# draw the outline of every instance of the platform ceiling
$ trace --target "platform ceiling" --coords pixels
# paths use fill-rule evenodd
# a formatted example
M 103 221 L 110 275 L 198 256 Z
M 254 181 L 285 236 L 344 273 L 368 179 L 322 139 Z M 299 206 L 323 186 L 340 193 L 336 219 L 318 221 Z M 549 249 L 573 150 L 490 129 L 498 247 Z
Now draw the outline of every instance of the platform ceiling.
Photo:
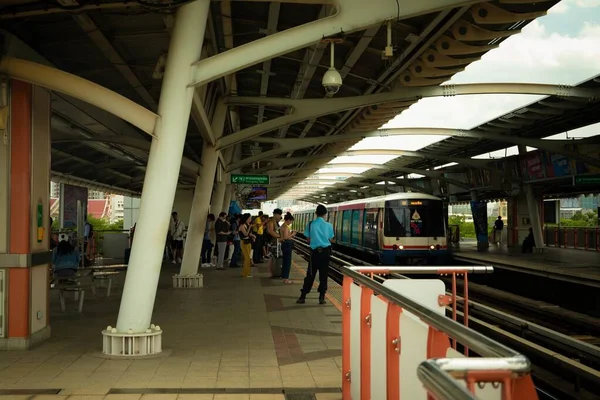
M 0 22 L 2 29 L 13 35 L 55 67 L 85 78 L 111 89 L 155 111 L 162 81 L 160 64 L 168 50 L 173 9 L 156 6 L 157 1 L 142 2 L 63 0 L 37 1 L 11 0 L 0 5 Z M 557 3 L 553 1 L 502 0 L 451 9 L 394 22 L 393 27 L 394 56 L 385 60 L 381 54 L 387 43 L 385 25 L 345 35 L 342 43 L 336 46 L 336 67 L 344 77 L 344 85 L 336 97 L 354 96 L 385 91 L 396 85 L 413 86 L 438 85 L 463 69 Z M 71 176 L 134 193 L 141 192 L 150 141 L 150 137 L 128 123 L 70 97 L 55 92 L 52 105 L 52 170 L 56 177 Z M 329 15 L 333 11 L 330 5 L 239 1 L 213 1 L 205 41 L 204 56 L 223 52 L 275 32 L 291 28 Z M 309 48 L 298 50 L 236 72 L 232 95 L 307 98 L 324 98 L 325 93 L 320 81 L 328 67 L 329 53 L 325 44 L 318 43 Z M 549 98 L 518 113 L 501 117 L 483 127 L 497 132 L 525 136 L 540 137 L 600 121 L 599 104 L 580 104 L 557 98 Z M 338 113 L 299 123 L 264 134 L 271 137 L 294 138 L 333 135 L 358 129 L 377 128 L 408 107 L 390 105 L 385 112 L 361 109 Z M 427 147 L 422 151 L 467 157 L 506 147 L 500 143 L 466 138 L 451 138 Z M 195 181 L 193 167 L 201 163 L 203 137 L 196 117 L 190 121 L 184 154 L 188 168 L 182 168 L 179 184 L 190 187 Z M 249 106 L 236 106 L 231 108 L 239 115 L 240 130 L 287 113 L 285 108 Z M 198 90 L 205 99 L 205 112 L 209 119 L 214 111 L 216 99 L 226 94 L 226 82 L 222 78 Z M 279 157 L 299 157 L 322 154 L 330 155 L 345 149 L 329 145 L 299 150 Z M 418 67 L 432 55 L 437 56 L 445 52 L 446 65 L 427 70 L 429 74 L 419 74 Z M 389 163 L 423 169 L 438 165 L 435 160 L 418 160 L 404 157 Z M 270 148 L 267 144 L 249 141 L 242 144 L 241 158 L 255 155 Z M 268 165 L 265 160 L 242 168 L 244 173 Z M 464 26 L 477 33 L 458 42 Z M 238 129 L 234 121 L 228 124 L 225 135 Z M 300 163 L 291 167 L 288 176 L 292 179 Z M 282 190 L 273 187 L 271 198 L 281 194 Z M 461 51 L 448 51 L 448 45 Z M 95 10 L 83 8 L 94 4 Z M 594 80 L 584 85 L 598 85 Z

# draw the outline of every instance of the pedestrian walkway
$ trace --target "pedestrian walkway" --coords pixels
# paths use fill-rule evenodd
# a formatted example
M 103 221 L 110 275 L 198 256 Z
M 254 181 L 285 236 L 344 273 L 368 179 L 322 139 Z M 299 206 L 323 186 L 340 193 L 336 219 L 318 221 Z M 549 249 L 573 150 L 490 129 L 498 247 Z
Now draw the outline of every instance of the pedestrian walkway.
M 124 274 L 116 280 L 112 296 L 108 298 L 100 291 L 96 297 L 86 295 L 84 313 L 78 314 L 74 300 L 67 301 L 67 312 L 61 313 L 57 294 L 52 292 L 51 309 L 52 338 L 33 350 L 22 352 L 0 352 L 0 399 L 165 399 L 255 399 L 276 400 L 288 398 L 330 400 L 341 399 L 341 314 L 332 304 L 318 305 L 316 292 L 309 297 L 305 305 L 296 304 L 301 281 L 291 285 L 269 279 L 265 266 L 256 267 L 252 280 L 240 278 L 241 268 L 221 271 L 203 269 L 205 288 L 198 290 L 174 290 L 171 277 L 178 267 L 164 264 L 154 311 L 153 323 L 164 329 L 162 354 L 154 358 L 134 361 L 107 359 L 101 355 L 101 330 L 116 323 Z M 294 261 L 301 267 L 305 261 L 298 257 Z
M 460 248 L 454 250 L 454 257 L 458 260 L 470 262 L 490 264 L 499 269 L 506 269 L 543 276 L 554 279 L 577 283 L 590 286 L 600 287 L 600 252 L 588 252 L 574 249 L 552 248 L 545 247 L 543 253 L 523 254 L 520 247 L 509 247 L 502 245 L 491 244 L 487 251 L 478 251 L 476 242 L 461 243 Z

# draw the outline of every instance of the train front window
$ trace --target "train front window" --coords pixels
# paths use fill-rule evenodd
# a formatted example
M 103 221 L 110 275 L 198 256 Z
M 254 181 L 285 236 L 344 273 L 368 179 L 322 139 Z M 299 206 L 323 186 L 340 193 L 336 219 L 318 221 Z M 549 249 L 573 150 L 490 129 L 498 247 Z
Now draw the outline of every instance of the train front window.
M 429 201 L 425 205 L 423 201 L 410 201 L 420 205 L 394 205 L 385 208 L 385 213 L 384 236 L 389 237 L 444 237 L 444 223 L 442 202 L 436 201 Z

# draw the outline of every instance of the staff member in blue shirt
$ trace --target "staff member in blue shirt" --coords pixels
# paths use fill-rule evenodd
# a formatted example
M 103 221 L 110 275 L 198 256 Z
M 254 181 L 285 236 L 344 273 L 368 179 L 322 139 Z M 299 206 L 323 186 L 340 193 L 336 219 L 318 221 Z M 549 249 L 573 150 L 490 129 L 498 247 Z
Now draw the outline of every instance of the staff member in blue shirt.
M 324 219 L 327 212 L 326 206 L 318 205 L 316 211 L 317 218 L 313 221 L 309 223 L 303 235 L 308 239 L 311 249 L 311 256 L 300 297 L 297 301 L 298 304 L 304 304 L 306 296 L 311 290 L 318 270 L 319 273 L 319 285 L 318 289 L 319 295 L 319 304 L 325 304 L 325 294 L 327 290 L 327 285 L 329 264 L 331 253 L 331 244 L 334 238 L 334 233 L 333 226 Z

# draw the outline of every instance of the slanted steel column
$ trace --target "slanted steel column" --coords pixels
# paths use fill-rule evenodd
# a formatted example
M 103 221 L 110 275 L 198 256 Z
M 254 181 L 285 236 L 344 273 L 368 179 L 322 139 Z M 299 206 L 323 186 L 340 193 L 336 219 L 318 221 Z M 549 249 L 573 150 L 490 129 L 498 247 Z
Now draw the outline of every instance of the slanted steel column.
M 227 187 L 226 187 L 224 199 L 222 209 L 223 211 L 228 213 L 229 208 L 230 204 L 233 194 L 234 187 L 232 184 L 228 184 L 228 182 L 225 183 L 227 183 Z
M 192 276 L 196 274 L 199 266 L 206 222 L 209 209 L 214 178 L 218 161 L 218 152 L 213 145 L 205 141 L 201 158 L 202 164 L 202 168 L 197 179 L 193 198 L 185 250 L 180 271 L 180 276 Z M 212 131 L 219 135 L 223 130 L 225 124 L 227 112 L 227 107 L 223 101 L 219 101 L 211 125 Z
M 212 199 L 210 208 L 211 212 L 215 214 L 215 217 L 218 217 L 218 214 L 223 211 L 222 207 L 224 199 L 227 186 L 227 181 L 225 181 L 226 174 L 224 174 L 222 181 L 217 183 L 216 189 Z
M 544 238 L 540 218 L 540 214 L 539 205 L 535 196 L 531 185 L 524 183 L 523 185 L 526 196 L 527 203 L 528 209 L 530 216 L 530 220 L 534 238 L 535 242 L 535 250 L 541 252 L 545 246 L 544 242 Z M 519 155 L 523 155 L 527 153 L 526 146 L 522 145 L 518 145 Z
M 156 138 L 152 140 L 142 194 L 139 219 L 132 247 L 131 258 L 126 277 L 116 329 L 120 332 L 145 332 L 150 326 L 162 261 L 166 237 L 180 169 L 194 91 L 188 84 L 195 72 L 192 63 L 199 60 L 207 22 L 210 0 L 198 0 L 179 7 L 176 16 L 176 20 L 172 35 L 158 109 L 159 117 L 155 129 Z

